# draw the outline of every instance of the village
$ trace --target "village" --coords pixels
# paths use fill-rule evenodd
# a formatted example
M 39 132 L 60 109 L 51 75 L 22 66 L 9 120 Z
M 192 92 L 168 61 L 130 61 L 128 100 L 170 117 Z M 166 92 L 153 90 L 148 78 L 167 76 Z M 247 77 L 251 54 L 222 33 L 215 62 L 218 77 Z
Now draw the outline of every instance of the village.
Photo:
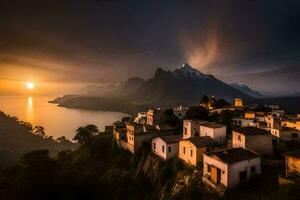
M 156 156 L 165 161 L 175 157 L 179 158 L 188 166 L 196 169 L 200 169 L 203 173 L 201 179 L 203 183 L 217 193 L 218 195 L 223 196 L 226 190 L 238 187 L 241 184 L 247 183 L 251 178 L 262 174 L 262 160 L 271 159 L 278 157 L 284 157 L 285 169 L 276 177 L 278 181 L 279 185 L 292 184 L 300 181 L 300 151 L 295 150 L 299 147 L 300 135 L 300 114 L 294 115 L 287 114 L 281 109 L 279 105 L 245 105 L 242 98 L 237 98 L 230 104 L 223 103 L 219 105 L 214 97 L 209 98 L 206 96 L 198 106 L 190 108 L 182 106 L 177 107 L 164 111 L 158 108 L 152 109 L 139 113 L 133 118 L 116 122 L 111 126 L 106 126 L 106 132 L 111 132 L 118 147 L 135 155 L 145 146 L 151 149 L 151 153 Z M 209 116 L 209 120 L 204 120 L 196 114 L 206 109 Z M 214 117 L 220 115 L 225 116 L 222 122 L 218 122 Z M 296 146 L 292 151 L 288 151 L 290 143 Z M 168 120 L 161 120 L 167 116 L 172 117 L 168 124 Z

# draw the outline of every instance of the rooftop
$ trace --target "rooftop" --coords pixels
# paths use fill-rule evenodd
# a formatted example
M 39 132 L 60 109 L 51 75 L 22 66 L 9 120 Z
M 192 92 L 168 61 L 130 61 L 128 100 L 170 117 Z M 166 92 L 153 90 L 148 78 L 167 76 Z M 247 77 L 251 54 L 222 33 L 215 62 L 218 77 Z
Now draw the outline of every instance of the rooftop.
M 198 148 L 203 147 L 210 145 L 214 143 L 214 141 L 211 137 L 207 136 L 202 136 L 204 137 L 195 137 L 187 139 L 184 139 L 189 141 L 193 144 Z
M 201 126 L 203 126 L 211 128 L 220 128 L 225 126 L 226 125 L 209 122 L 207 123 L 201 124 Z
M 299 158 L 300 158 L 300 150 L 295 150 L 297 151 L 288 152 L 283 155 L 294 157 Z
M 203 120 L 197 119 L 185 119 L 184 122 L 195 122 L 208 123 L 208 122 Z
M 245 149 L 241 148 L 231 148 L 233 149 L 228 149 L 219 151 L 211 152 L 205 152 L 205 154 L 215 159 L 222 161 L 222 162 L 230 164 L 246 160 L 248 160 L 261 157 L 260 156 L 260 155 L 250 150 Z
M 300 131 L 294 128 L 288 127 L 281 127 L 281 129 L 279 130 L 284 131 L 289 131 L 300 132 Z
M 179 142 L 182 138 L 182 135 L 161 135 L 157 137 L 161 138 L 164 142 L 166 142 L 167 144 Z
M 234 131 L 242 134 L 246 136 L 259 135 L 265 135 L 270 133 L 266 130 L 255 127 L 249 126 L 246 127 L 241 127 L 234 129 Z
M 128 122 L 127 125 L 137 127 L 143 127 L 143 125 L 139 123 L 133 122 Z

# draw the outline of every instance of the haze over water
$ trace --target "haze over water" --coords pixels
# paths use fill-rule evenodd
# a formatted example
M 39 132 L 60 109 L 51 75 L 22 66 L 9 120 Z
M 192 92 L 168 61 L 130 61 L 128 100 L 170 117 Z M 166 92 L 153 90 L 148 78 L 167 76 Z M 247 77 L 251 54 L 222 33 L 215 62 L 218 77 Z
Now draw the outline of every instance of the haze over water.
M 52 136 L 55 138 L 62 136 L 65 136 L 69 139 L 73 139 L 75 131 L 79 126 L 83 126 L 89 124 L 93 124 L 97 125 L 100 130 L 103 131 L 105 125 L 109 125 L 127 115 L 126 114 L 117 112 L 96 111 L 73 109 L 59 107 L 55 104 L 48 103 L 48 101 L 54 99 L 50 97 L 38 97 L 30 96 L 26 97 L 0 96 L 0 110 L 5 112 L 7 114 L 18 117 L 20 120 L 29 122 L 34 125 L 40 125 L 44 127 L 47 135 Z

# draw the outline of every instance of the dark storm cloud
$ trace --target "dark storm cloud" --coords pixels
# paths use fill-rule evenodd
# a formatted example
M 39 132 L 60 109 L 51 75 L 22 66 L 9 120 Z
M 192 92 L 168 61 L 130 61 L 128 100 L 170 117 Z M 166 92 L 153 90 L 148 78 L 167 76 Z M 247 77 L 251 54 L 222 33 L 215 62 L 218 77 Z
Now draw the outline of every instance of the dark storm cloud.
M 141 76 L 145 78 L 151 77 L 158 66 L 171 69 L 180 66 L 183 62 L 188 61 L 203 72 L 212 73 L 227 82 L 243 82 L 257 89 L 280 91 L 284 90 L 295 91 L 300 83 L 300 79 L 295 76 L 299 74 L 300 36 L 300 6 L 298 1 L 176 1 L 172 0 L 160 1 L 139 1 L 101 0 L 73 1 L 69 0 L 59 1 L 40 1 L 36 0 L 18 1 L 0 1 L 0 56 L 2 65 L 5 61 L 14 62 L 21 67 L 27 66 L 34 70 L 46 71 L 47 78 L 57 81 L 91 82 L 103 82 L 124 80 L 130 76 Z M 25 58 L 14 60 L 15 56 Z

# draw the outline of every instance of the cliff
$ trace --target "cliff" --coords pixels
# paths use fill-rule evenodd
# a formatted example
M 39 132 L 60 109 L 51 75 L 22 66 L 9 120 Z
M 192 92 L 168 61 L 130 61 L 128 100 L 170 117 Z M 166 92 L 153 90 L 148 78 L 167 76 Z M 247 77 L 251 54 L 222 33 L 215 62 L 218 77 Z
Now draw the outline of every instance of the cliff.
M 134 157 L 137 166 L 135 176 L 137 177 L 140 175 L 147 177 L 150 181 L 154 188 L 154 191 L 153 191 L 155 199 L 194 199 L 202 197 L 205 199 L 217 199 L 218 197 L 213 193 L 208 190 L 206 186 L 204 186 L 201 179 L 202 175 L 202 170 L 197 169 L 190 167 L 186 165 L 179 159 L 175 158 L 165 161 L 160 158 L 152 153 L 147 147 L 144 147 L 139 154 Z

